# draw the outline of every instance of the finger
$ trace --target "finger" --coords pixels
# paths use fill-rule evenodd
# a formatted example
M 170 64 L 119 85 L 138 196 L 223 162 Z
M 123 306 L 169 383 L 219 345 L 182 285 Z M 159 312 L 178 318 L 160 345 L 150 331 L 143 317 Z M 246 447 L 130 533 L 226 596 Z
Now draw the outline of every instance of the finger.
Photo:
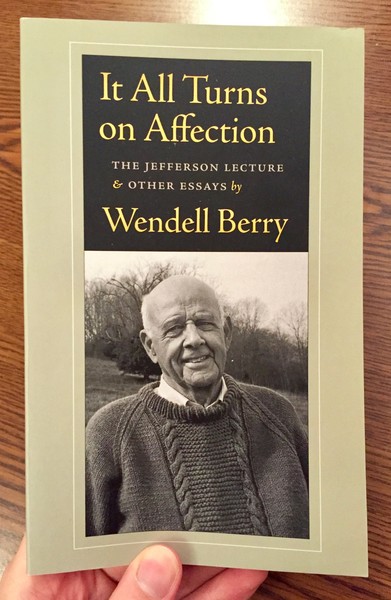
M 183 567 L 183 572 L 182 579 L 178 595 L 178 600 L 185 598 L 192 592 L 224 570 L 223 568 L 214 567 L 194 566 L 187 565 Z
M 0 583 L 0 600 L 14 600 L 18 599 L 31 600 L 39 598 L 41 600 L 54 600 L 87 597 L 94 600 L 108 600 L 116 584 L 100 570 L 29 576 L 26 571 L 26 544 L 24 537 L 16 554 L 5 570 Z
M 196 590 L 187 596 L 185 600 L 204 600 L 209 599 L 218 600 L 248 600 L 267 577 L 268 571 L 263 571 L 236 569 L 226 569 L 202 585 Z
M 0 597 L 5 600 L 17 598 L 21 589 L 23 589 L 26 571 L 26 557 L 25 538 L 23 537 L 19 548 L 16 554 L 6 568 L 3 574 L 0 585 Z
M 182 566 L 178 556 L 169 548 L 164 546 L 156 545 L 148 548 L 139 554 L 126 570 L 117 587 L 111 596 L 110 600 L 150 600 L 174 600 L 181 580 L 182 572 Z
M 126 566 L 123 566 L 119 567 L 113 567 L 102 569 L 102 570 L 113 582 L 117 582 L 121 579 L 125 572 L 128 567 Z

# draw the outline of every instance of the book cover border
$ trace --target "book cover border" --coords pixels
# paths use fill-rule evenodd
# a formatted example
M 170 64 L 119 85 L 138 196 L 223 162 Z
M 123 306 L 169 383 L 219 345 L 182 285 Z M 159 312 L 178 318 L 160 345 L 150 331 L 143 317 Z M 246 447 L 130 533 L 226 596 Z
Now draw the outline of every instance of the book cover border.
M 219 565 L 297 571 L 363 575 L 366 571 L 366 532 L 363 447 L 361 280 L 362 114 L 362 32 L 356 30 L 211 27 L 35 20 L 22 20 L 22 94 L 25 262 L 28 521 L 29 569 L 33 573 L 124 564 L 144 546 L 154 541 L 168 541 L 187 563 L 216 565 L 216 547 Z M 310 514 L 311 540 L 280 539 L 207 533 L 155 532 L 86 538 L 84 532 L 84 348 L 79 333 L 84 331 L 83 303 L 84 299 L 82 158 L 81 76 L 81 53 L 184 58 L 215 58 L 226 60 L 308 60 L 312 63 L 309 279 L 309 349 Z M 59 470 L 63 478 L 61 492 L 50 485 Z M 42 238 L 47 252 L 42 256 Z M 61 435 L 54 429 L 57 422 Z

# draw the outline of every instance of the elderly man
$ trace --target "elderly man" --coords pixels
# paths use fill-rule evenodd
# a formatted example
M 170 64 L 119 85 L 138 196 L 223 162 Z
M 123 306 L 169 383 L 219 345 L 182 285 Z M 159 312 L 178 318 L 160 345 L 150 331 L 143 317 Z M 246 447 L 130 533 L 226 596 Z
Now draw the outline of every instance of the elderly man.
M 268 389 L 237 382 L 224 371 L 231 335 L 231 323 L 223 314 L 213 290 L 200 280 L 190 277 L 176 276 L 162 281 L 144 300 L 142 310 L 144 328 L 139 335 L 149 358 L 160 366 L 162 373 L 160 382 L 146 385 L 135 395 L 110 403 L 95 414 L 87 429 L 87 535 L 94 535 L 151 530 L 183 530 L 301 538 L 308 538 L 307 438 L 293 408 L 285 398 Z

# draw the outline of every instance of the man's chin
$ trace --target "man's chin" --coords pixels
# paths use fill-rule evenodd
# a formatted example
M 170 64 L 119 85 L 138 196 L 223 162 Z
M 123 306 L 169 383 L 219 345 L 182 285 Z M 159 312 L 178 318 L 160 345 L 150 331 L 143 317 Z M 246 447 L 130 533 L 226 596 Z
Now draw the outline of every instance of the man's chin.
M 191 388 L 192 387 L 199 389 L 200 388 L 212 388 L 217 385 L 221 378 L 221 375 L 217 371 L 213 372 L 202 372 L 200 371 L 196 372 L 192 371 L 189 373 L 184 373 L 184 381 L 187 386 Z

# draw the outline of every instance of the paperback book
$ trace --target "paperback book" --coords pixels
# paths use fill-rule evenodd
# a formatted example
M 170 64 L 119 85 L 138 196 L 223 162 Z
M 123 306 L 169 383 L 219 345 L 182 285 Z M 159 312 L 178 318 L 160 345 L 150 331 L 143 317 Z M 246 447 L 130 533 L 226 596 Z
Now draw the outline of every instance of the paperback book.
M 367 574 L 362 351 L 362 265 L 363 31 L 352 29 L 235 27 L 33 19 L 22 19 L 22 107 L 26 352 L 26 424 L 28 569 L 33 574 L 125 565 L 144 547 L 155 542 L 168 543 L 187 564 L 354 575 Z

